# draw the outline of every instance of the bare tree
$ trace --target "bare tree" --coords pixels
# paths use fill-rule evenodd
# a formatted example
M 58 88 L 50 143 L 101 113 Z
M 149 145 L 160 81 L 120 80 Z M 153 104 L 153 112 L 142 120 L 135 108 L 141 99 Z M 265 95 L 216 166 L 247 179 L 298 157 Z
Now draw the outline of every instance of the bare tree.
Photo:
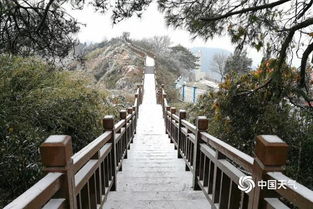
M 222 82 L 227 72 L 225 70 L 225 65 L 228 57 L 227 55 L 223 53 L 218 53 L 220 54 L 215 54 L 213 57 L 212 61 L 211 62 L 213 66 L 213 71 L 217 73 L 221 76 L 220 81 Z
M 166 53 L 168 51 L 171 44 L 172 43 L 169 37 L 170 36 L 155 36 L 151 39 L 152 45 L 156 53 L 161 54 Z

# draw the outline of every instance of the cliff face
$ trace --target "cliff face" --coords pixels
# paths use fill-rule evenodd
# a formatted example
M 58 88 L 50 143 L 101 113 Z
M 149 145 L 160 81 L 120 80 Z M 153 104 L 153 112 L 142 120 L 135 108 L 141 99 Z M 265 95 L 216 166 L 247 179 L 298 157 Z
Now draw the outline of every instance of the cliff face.
M 103 43 L 99 44 L 95 46 L 90 49 L 90 45 L 86 47 L 82 46 L 78 49 L 82 56 L 81 61 L 75 61 L 69 64 L 69 69 L 74 70 L 79 70 L 84 71 L 93 77 L 94 81 L 98 86 L 110 89 L 131 91 L 135 89 L 137 83 L 141 82 L 142 76 L 143 76 L 144 62 L 145 57 L 140 54 L 136 52 L 125 42 L 121 39 L 111 39 L 113 40 Z

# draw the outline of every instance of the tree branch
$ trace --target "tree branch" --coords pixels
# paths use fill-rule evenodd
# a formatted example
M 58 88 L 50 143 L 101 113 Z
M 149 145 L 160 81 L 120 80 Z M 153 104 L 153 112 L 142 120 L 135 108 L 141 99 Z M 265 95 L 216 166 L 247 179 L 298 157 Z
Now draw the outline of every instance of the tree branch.
M 230 17 L 231 16 L 241 14 L 248 12 L 256 11 L 265 9 L 270 8 L 272 8 L 285 3 L 292 0 L 279 0 L 279 1 L 271 3 L 258 6 L 247 8 L 237 11 L 227 13 L 223 15 L 214 17 L 204 18 L 200 18 L 200 20 L 205 21 L 214 21 Z
M 54 1 L 55 0 L 50 0 L 47 5 L 46 7 L 41 21 L 37 28 L 37 32 L 39 32 L 41 28 L 42 28 L 45 21 L 47 17 L 49 10 L 50 7 Z
M 300 87 L 304 87 L 305 85 L 305 74 L 307 62 L 307 60 L 310 54 L 313 50 L 313 43 L 311 43 L 306 49 L 303 54 L 301 61 L 300 74 L 300 81 L 299 85 Z

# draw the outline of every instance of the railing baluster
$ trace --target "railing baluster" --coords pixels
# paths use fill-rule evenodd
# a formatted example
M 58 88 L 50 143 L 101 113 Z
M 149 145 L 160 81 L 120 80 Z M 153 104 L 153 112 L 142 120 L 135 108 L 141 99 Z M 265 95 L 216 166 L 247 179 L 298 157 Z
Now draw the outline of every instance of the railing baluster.
M 217 162 L 215 162 L 214 165 L 213 182 L 213 189 L 212 194 L 214 204 L 219 202 L 219 200 L 221 185 L 222 172 L 219 167 L 218 169 Z M 217 151 L 216 154 L 216 159 L 217 161 L 221 159 L 225 159 L 225 156 L 221 153 Z
M 214 166 L 215 168 L 214 163 L 212 160 L 210 163 L 208 178 L 208 194 L 212 194 L 213 192 L 213 186 L 214 182 L 213 184 L 214 178 Z
M 203 177 L 203 186 L 208 186 L 208 181 L 209 169 L 211 162 L 210 164 L 210 159 L 205 156 L 204 156 L 205 158 L 204 162 Z
M 82 208 L 85 209 L 90 209 L 90 202 L 89 193 L 89 189 L 88 182 L 83 188 L 81 192 L 81 196 Z
M 91 177 L 88 183 L 89 187 L 89 192 L 90 204 L 90 208 L 93 209 L 97 209 L 97 194 L 96 181 L 95 177 L 96 179 L 96 171 L 95 174 L 91 176 Z
M 219 205 L 219 209 L 227 209 L 228 207 L 229 196 L 230 188 L 230 184 L 231 182 L 229 177 L 224 173 L 222 173 L 221 184 Z
M 241 192 L 238 188 L 237 184 L 233 182 L 231 182 L 230 187 L 230 192 L 229 196 L 228 207 L 229 209 L 232 208 L 239 208 L 240 206 Z
M 95 185 L 95 191 L 96 205 L 97 203 L 100 204 L 101 202 L 101 193 L 102 189 L 101 186 L 102 188 L 101 175 L 101 168 L 102 164 L 100 161 L 99 166 L 99 168 L 97 169 L 92 177 L 93 178 L 95 179 L 93 180 Z M 99 155 L 99 151 L 90 159 L 95 159 L 99 160 L 100 156 Z

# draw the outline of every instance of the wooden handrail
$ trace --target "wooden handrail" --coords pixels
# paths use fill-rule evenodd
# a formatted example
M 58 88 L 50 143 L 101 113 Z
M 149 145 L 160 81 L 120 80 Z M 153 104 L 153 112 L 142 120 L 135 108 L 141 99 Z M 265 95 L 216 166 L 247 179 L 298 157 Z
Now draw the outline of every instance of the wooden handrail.
M 196 126 L 192 124 L 186 120 L 182 120 L 182 125 L 185 127 L 191 132 L 195 134 L 196 132 Z
M 114 129 L 116 132 L 120 131 L 120 130 L 125 124 L 125 120 L 123 119 L 119 121 L 114 125 Z
M 178 157 L 183 158 L 186 164 L 186 171 L 190 170 L 193 174 L 193 186 L 195 190 L 201 189 L 204 193 L 210 203 L 212 208 L 245 208 L 249 209 L 268 208 L 280 209 L 283 208 L 290 208 L 283 202 L 283 198 L 295 206 L 302 209 L 313 208 L 313 191 L 298 183 L 294 182 L 296 189 L 288 185 L 284 188 L 261 189 L 258 185 L 259 182 L 275 181 L 276 183 L 280 181 L 288 182 L 293 180 L 281 173 L 286 165 L 288 145 L 277 136 L 267 135 L 261 135 L 256 137 L 255 157 L 248 155 L 217 138 L 207 133 L 208 121 L 204 116 L 197 116 L 197 124 L 194 125 L 186 120 L 186 111 L 180 110 L 178 115 L 172 113 L 175 108 L 169 106 L 164 89 L 164 85 L 157 91 L 160 92 L 158 101 L 161 101 L 166 131 L 178 152 Z M 252 185 L 251 190 L 240 190 L 239 188 L 244 178 L 249 178 L 253 180 L 254 186 Z
M 75 209 L 79 208 L 88 209 L 101 207 L 105 201 L 109 191 L 116 191 L 116 172 L 122 169 L 123 158 L 127 158 L 127 152 L 133 140 L 137 124 L 139 105 L 142 101 L 143 85 L 138 85 L 135 97 L 134 105 L 126 110 L 120 110 L 120 119 L 114 124 L 113 116 L 105 116 L 103 120 L 103 133 L 78 152 L 72 155 L 72 141 L 70 136 L 60 135 L 55 135 L 51 136 L 41 145 L 40 150 L 43 165 L 47 175 L 21 195 L 4 208 L 6 209 L 17 209 L 58 208 L 64 208 Z
M 283 197 L 289 200 L 291 199 L 294 205 L 295 205 L 300 208 L 312 208 L 313 202 L 313 191 L 302 185 L 290 178 L 284 175 L 283 173 L 279 172 L 267 172 L 268 178 L 269 180 L 282 181 L 286 183 L 288 183 L 284 186 L 287 188 L 281 188 L 277 190 L 276 191 Z M 293 185 L 287 184 L 289 183 L 287 182 L 292 182 Z
M 93 156 L 109 141 L 112 136 L 112 134 L 110 131 L 106 131 L 101 135 L 86 146 L 78 152 L 76 153 L 72 156 L 73 164 L 73 168 L 75 173 L 85 164 L 86 164 L 89 159 Z
M 40 208 L 52 198 L 58 191 L 61 187 L 61 178 L 63 174 L 58 172 L 52 173 L 53 172 L 49 173 L 43 178 L 25 192 L 8 205 L 3 209 L 24 208 L 35 209 Z
M 244 153 L 219 139 L 211 135 L 206 132 L 201 132 L 201 139 L 216 150 L 217 150 L 231 160 L 250 172 L 252 171 L 252 169 L 254 162 L 254 158 L 253 158 L 245 153 Z

